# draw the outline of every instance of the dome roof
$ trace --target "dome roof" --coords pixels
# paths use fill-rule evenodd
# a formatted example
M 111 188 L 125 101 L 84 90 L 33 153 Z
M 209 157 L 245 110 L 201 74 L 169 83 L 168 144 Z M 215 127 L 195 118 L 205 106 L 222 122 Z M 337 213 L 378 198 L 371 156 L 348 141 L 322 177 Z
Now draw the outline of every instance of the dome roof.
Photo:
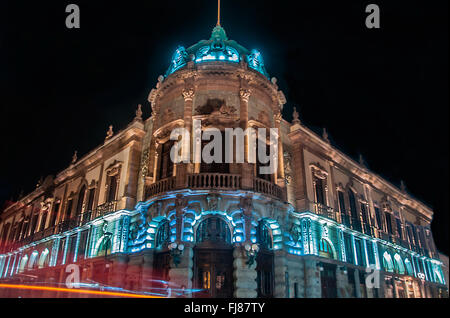
M 265 68 L 263 59 L 259 51 L 255 50 L 250 51 L 237 43 L 236 41 L 228 39 L 225 30 L 219 25 L 213 29 L 211 37 L 209 40 L 202 40 L 188 48 L 187 49 L 182 46 L 178 47 L 173 55 L 171 64 L 165 76 L 167 76 L 184 67 L 188 61 L 192 60 L 197 63 L 216 61 L 235 63 L 239 63 L 241 60 L 245 60 L 249 67 L 259 72 L 268 78 L 270 78 Z

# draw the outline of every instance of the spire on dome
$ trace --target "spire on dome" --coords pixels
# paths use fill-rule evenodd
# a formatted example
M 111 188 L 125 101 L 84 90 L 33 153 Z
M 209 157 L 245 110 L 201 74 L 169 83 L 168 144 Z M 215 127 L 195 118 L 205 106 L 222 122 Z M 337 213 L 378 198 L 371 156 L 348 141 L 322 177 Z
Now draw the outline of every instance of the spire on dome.
M 221 26 L 220 21 L 221 7 L 220 0 L 218 0 L 218 13 L 217 22 L 216 26 L 220 27 Z

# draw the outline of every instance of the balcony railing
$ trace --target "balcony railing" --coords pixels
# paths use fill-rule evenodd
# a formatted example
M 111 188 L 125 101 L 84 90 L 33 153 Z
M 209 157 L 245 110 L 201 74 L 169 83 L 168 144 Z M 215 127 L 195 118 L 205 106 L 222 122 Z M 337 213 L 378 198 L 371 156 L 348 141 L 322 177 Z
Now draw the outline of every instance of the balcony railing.
M 161 194 L 174 189 L 175 187 L 175 177 L 170 177 L 156 182 L 148 187 L 145 194 L 146 198 L 160 194 Z
M 327 206 L 320 203 L 315 202 L 313 203 L 313 207 L 314 213 L 315 213 L 319 215 L 333 220 L 338 221 L 336 212 L 335 212 L 333 208 Z
M 205 189 L 209 188 L 220 189 L 241 189 L 241 176 L 236 174 L 231 174 L 209 173 L 202 173 L 196 174 L 188 175 L 188 188 L 193 189 Z
M 177 187 L 175 177 L 166 178 L 148 186 L 145 193 L 147 198 L 168 192 L 166 191 L 176 190 L 177 188 L 200 189 L 238 190 L 243 189 L 242 184 L 242 178 L 240 174 L 210 173 L 200 173 L 196 174 L 188 174 L 185 186 Z M 283 199 L 284 197 L 284 190 L 272 182 L 257 178 L 253 178 L 252 187 L 246 189 L 265 194 L 276 198 Z
M 112 202 L 107 202 L 101 205 L 97 206 L 93 214 L 94 214 L 93 218 L 97 218 L 108 214 L 117 210 L 117 205 L 118 201 L 110 201 Z
M 264 193 L 264 194 L 281 199 L 283 198 L 283 189 L 272 182 L 257 178 L 254 178 L 253 183 L 253 190 L 256 192 Z

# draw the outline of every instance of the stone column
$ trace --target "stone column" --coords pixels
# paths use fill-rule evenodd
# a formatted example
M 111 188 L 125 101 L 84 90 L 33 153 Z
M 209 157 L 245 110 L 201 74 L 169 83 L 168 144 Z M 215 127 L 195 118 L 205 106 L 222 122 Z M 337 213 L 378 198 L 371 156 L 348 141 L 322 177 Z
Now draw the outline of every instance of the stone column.
M 148 291 L 150 290 L 152 286 L 152 282 L 151 281 L 153 277 L 153 258 L 154 260 L 153 250 L 147 250 L 143 253 L 142 272 L 142 290 L 144 291 Z
M 279 113 L 274 116 L 275 126 L 275 127 L 278 131 L 278 164 L 276 176 L 276 181 L 277 185 L 283 188 L 285 187 L 285 173 L 284 160 L 284 156 L 283 145 L 281 135 L 281 124 L 282 116 L 280 111 Z
M 393 288 L 394 298 L 399 298 L 398 289 L 397 290 L 397 285 L 394 275 L 392 278 L 392 284 Z
M 304 162 L 303 147 L 299 144 L 295 142 L 293 149 L 293 153 L 292 158 L 294 171 L 295 193 L 295 198 L 298 211 L 303 211 L 308 208 L 307 203 L 306 173 L 305 171 Z
M 249 267 L 246 263 L 247 257 L 244 248 L 241 246 L 236 246 L 233 251 L 233 255 L 234 259 L 233 263 L 234 271 L 233 275 L 234 279 L 234 298 L 257 298 L 257 284 L 256 280 L 257 276 L 256 267 L 256 262 Z
M 356 299 L 357 298 L 361 298 L 362 297 L 361 292 L 360 280 L 359 271 L 360 270 L 356 269 L 354 271 L 355 290 Z
M 112 286 L 116 287 L 125 288 L 126 279 L 126 275 L 125 274 L 127 269 L 128 257 L 126 254 L 116 254 L 113 259 L 111 281 Z
M 244 163 L 241 164 L 242 169 L 241 173 L 242 181 L 241 185 L 243 189 L 252 189 L 253 187 L 254 164 L 249 163 L 249 140 L 248 135 L 244 135 Z M 241 88 L 239 93 L 240 99 L 240 126 L 245 132 L 248 127 L 248 106 L 249 100 L 251 93 L 251 89 L 245 88 L 246 84 L 241 84 Z
M 281 250 L 274 251 L 274 298 L 283 298 L 287 297 L 286 292 L 286 273 L 288 269 L 286 262 L 286 252 Z
M 341 266 L 337 266 L 336 271 L 336 277 L 337 297 L 340 298 L 350 298 L 351 296 L 348 292 L 348 284 L 349 286 L 348 278 L 348 274 L 344 273 L 344 269 L 343 271 L 340 267 Z
M 321 298 L 321 287 L 320 272 L 318 268 L 317 269 L 317 264 L 315 260 L 311 259 L 304 259 L 305 277 L 305 298 Z
M 193 261 L 194 253 L 194 249 L 190 246 L 186 246 L 183 251 L 183 253 L 180 257 L 180 262 L 177 267 L 172 263 L 169 273 L 169 281 L 175 283 L 178 287 L 184 286 L 186 290 L 193 288 L 193 271 L 194 259 Z M 185 297 L 190 297 L 193 296 L 189 294 Z

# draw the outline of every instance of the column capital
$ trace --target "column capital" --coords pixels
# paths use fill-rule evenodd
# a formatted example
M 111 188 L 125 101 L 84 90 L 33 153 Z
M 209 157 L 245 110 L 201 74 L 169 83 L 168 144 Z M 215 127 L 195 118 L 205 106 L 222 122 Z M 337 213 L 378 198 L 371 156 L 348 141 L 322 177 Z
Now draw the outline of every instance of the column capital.
M 183 89 L 182 94 L 185 101 L 185 102 L 190 101 L 192 101 L 195 95 L 195 90 L 191 88 L 187 89 Z
M 244 102 L 248 103 L 250 97 L 252 92 L 250 91 L 252 90 L 248 89 L 241 88 L 240 91 L 240 97 Z

